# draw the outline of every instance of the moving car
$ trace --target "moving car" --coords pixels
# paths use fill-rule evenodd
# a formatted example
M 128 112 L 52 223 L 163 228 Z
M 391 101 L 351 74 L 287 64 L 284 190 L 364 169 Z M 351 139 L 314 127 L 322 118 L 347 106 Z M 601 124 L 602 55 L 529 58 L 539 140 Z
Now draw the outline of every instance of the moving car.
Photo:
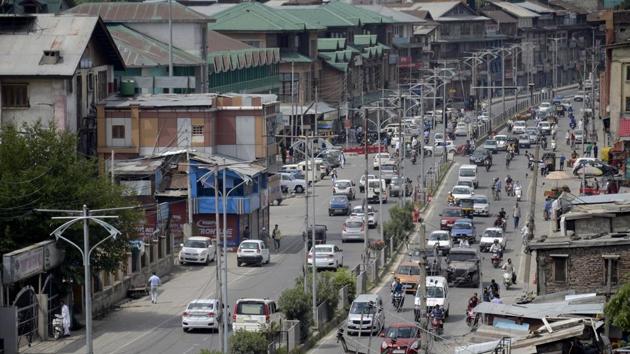
M 280 173 L 281 177 L 281 188 L 289 192 L 302 193 L 306 190 L 306 183 L 304 179 L 298 179 L 291 174 L 287 173 Z
M 458 123 L 454 131 L 454 134 L 457 136 L 467 136 L 468 134 L 468 126 L 466 123 L 462 122 Z
M 346 331 L 349 335 L 360 332 L 363 334 L 371 332 L 374 334 L 378 333 L 384 328 L 385 320 L 385 314 L 381 297 L 377 294 L 360 294 L 355 298 L 350 307 L 346 321 Z
M 461 240 L 466 240 L 471 244 L 475 242 L 476 238 L 476 230 L 473 221 L 469 219 L 459 219 L 454 222 L 451 228 L 451 239 L 454 244 L 457 244 Z
M 489 201 L 486 195 L 476 195 L 474 197 L 473 195 L 474 204 L 473 209 L 474 207 L 474 215 L 483 216 L 489 216 Z
M 553 106 L 548 102 L 543 102 L 539 105 L 538 109 L 538 113 L 542 115 L 544 115 L 550 112 L 553 108 Z
M 499 151 L 503 151 L 507 150 L 508 135 L 497 135 L 493 138 L 496 142 L 497 143 L 496 148 Z
M 464 217 L 461 208 L 457 207 L 448 207 L 444 209 L 440 215 L 440 230 L 450 230 L 454 222 L 459 219 Z
M 204 329 L 217 330 L 218 332 L 221 316 L 221 307 L 218 300 L 214 299 L 194 299 L 188 305 L 182 315 L 182 328 L 184 332 L 186 332 L 192 329 Z
M 491 156 L 492 152 L 484 148 L 478 148 L 473 152 L 469 158 L 470 163 L 479 166 L 484 165 L 486 159 L 490 156 Z
M 537 144 L 539 139 L 539 132 L 537 128 L 535 127 L 527 127 L 526 130 L 526 134 L 528 135 L 530 142 L 530 144 Z
M 523 134 L 525 133 L 526 127 L 526 123 L 523 121 L 517 121 L 513 122 L 512 130 L 512 134 L 518 135 Z
M 476 188 L 478 187 L 477 172 L 477 166 L 476 164 L 474 165 L 461 165 L 458 171 L 458 180 L 461 181 L 469 181 L 473 183 L 475 189 Z
M 268 264 L 270 261 L 270 252 L 265 243 L 261 240 L 246 240 L 241 242 L 237 250 L 237 266 L 239 267 L 243 264 L 248 265 L 250 264 L 262 266 L 262 264 Z
M 442 276 L 428 276 L 426 279 L 426 291 L 427 297 L 426 302 L 427 313 L 430 313 L 433 308 L 438 305 L 443 309 L 445 313 L 445 317 L 449 316 L 450 305 L 448 299 L 448 282 L 446 278 Z
M 365 180 L 365 175 L 363 175 L 360 177 L 359 184 L 360 193 L 362 193 L 364 192 Z M 376 176 L 372 174 L 368 174 L 368 180 L 376 179 Z
M 468 285 L 470 286 L 479 287 L 480 281 L 480 260 L 477 252 L 474 248 L 466 247 L 453 247 L 447 258 L 447 276 L 448 282 L 458 286 Z
M 415 293 L 417 287 L 421 278 L 421 268 L 417 262 L 403 261 L 398 267 L 394 273 L 394 278 L 399 278 L 405 292 Z
M 371 228 L 375 228 L 378 224 L 377 217 L 377 213 L 375 209 L 371 206 L 367 206 L 368 214 L 368 227 Z M 362 205 L 358 205 L 353 208 L 350 216 L 360 218 L 364 220 L 364 216 L 363 207 Z
M 440 141 L 436 142 L 433 146 L 429 145 L 424 145 L 424 150 L 425 156 L 429 156 L 433 155 L 438 156 L 443 156 L 444 152 L 444 147 L 446 144 L 446 149 L 447 153 L 454 153 L 456 150 L 456 148 L 453 141 L 449 140 L 447 140 L 445 144 L 443 141 Z
M 179 253 L 179 260 L 180 264 L 191 263 L 198 263 L 207 264 L 215 259 L 215 247 L 212 243 L 211 239 L 207 237 L 196 237 L 189 237 L 184 243 L 180 245 L 182 247 Z
M 506 241 L 504 235 L 503 229 L 499 227 L 490 227 L 485 229 L 480 240 L 479 248 L 481 252 L 488 252 L 495 240 L 497 240 L 504 250 L 505 249 Z
M 379 203 L 379 197 L 382 203 L 387 203 L 389 194 L 389 189 L 384 179 L 368 179 L 368 184 L 367 197 L 368 203 Z
M 377 170 L 379 169 L 381 165 L 388 164 L 392 164 L 396 162 L 391 158 L 391 157 L 389 153 L 385 152 L 381 152 L 376 154 L 373 159 L 373 167 L 376 171 Z
M 333 195 L 329 202 L 328 214 L 331 216 L 340 214 L 341 215 L 349 215 L 351 208 L 350 201 L 346 195 Z
M 234 306 L 234 311 L 232 319 L 232 328 L 235 332 L 240 330 L 252 332 L 263 331 L 272 326 L 272 323 L 279 323 L 282 319 L 282 313 L 278 311 L 275 301 L 269 299 L 249 298 L 243 298 L 238 300 Z
M 437 247 L 439 251 L 443 254 L 448 254 L 448 253 L 452 247 L 452 242 L 450 238 L 450 233 L 446 230 L 437 230 L 430 233 L 427 240 L 427 249 L 432 250 Z
M 459 185 L 457 185 L 452 188 L 451 192 L 455 200 L 456 201 L 463 198 L 472 198 L 473 194 L 474 194 L 473 189 L 467 186 Z
M 389 184 L 391 182 L 392 178 L 398 174 L 398 171 L 395 165 L 391 164 L 384 164 L 379 168 L 381 169 L 380 174 L 381 178 L 385 180 L 385 183 Z
M 343 267 L 343 252 L 340 248 L 333 244 L 325 244 L 321 245 L 315 245 L 315 259 L 316 257 L 315 265 L 317 269 L 332 269 L 336 270 L 340 267 Z M 313 248 L 311 248 L 308 255 L 307 260 L 308 265 L 312 267 L 313 261 Z
M 490 139 L 488 139 L 484 142 L 483 147 L 483 148 L 489 151 L 493 154 L 496 154 L 498 150 L 498 145 L 496 140 Z
M 364 233 L 365 227 L 363 219 L 358 217 L 350 217 L 345 220 L 343 225 L 342 234 L 342 242 L 351 241 L 357 241 L 355 240 L 363 241 L 364 237 Z
M 354 188 L 353 189 L 354 184 L 351 180 L 339 179 L 335 181 L 333 188 L 333 194 L 338 195 L 346 195 L 348 199 L 352 200 L 356 197 L 355 193 Z
M 457 183 L 457 185 L 470 187 L 473 191 L 475 188 L 475 186 L 473 182 L 469 180 L 458 180 Z
M 538 123 L 538 128 L 542 135 L 551 135 L 551 133 L 552 127 L 550 122 L 546 121 L 542 121 Z
M 522 134 L 518 136 L 518 143 L 520 148 L 529 148 L 531 147 L 531 143 L 530 138 L 528 134 Z
M 442 267 L 441 260 L 437 254 L 431 249 L 424 249 L 416 248 L 408 253 L 409 258 L 408 259 L 410 262 L 417 263 L 421 260 L 424 260 L 425 264 L 426 274 L 429 275 L 442 275 Z
M 412 188 L 411 186 L 412 182 L 409 178 L 402 176 L 399 178 L 398 176 L 394 176 L 391 180 L 389 188 L 389 192 L 390 196 L 394 197 L 405 196 L 410 196 L 412 192 Z
M 575 144 L 581 144 L 588 141 L 585 140 L 585 137 L 583 129 L 575 129 L 574 132 L 575 140 Z
M 420 331 L 415 323 L 396 322 L 389 325 L 389 327 L 382 331 L 380 336 L 384 338 L 381 344 L 381 354 L 395 354 L 402 353 L 407 354 L 408 350 L 421 335 Z

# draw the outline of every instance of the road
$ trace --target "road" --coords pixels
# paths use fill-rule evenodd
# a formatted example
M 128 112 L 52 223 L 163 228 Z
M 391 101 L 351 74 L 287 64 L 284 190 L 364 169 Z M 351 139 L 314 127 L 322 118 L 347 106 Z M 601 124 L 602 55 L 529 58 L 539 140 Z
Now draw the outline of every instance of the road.
M 184 333 L 181 328 L 181 314 L 190 300 L 216 296 L 215 264 L 208 266 L 177 266 L 171 280 L 163 286 L 158 305 L 154 305 L 146 298 L 125 303 L 102 319 L 94 320 L 94 343 L 95 353 L 197 353 L 201 348 L 220 349 L 220 335 L 206 332 Z M 271 263 L 263 267 L 237 267 L 235 254 L 228 254 L 229 304 L 234 304 L 237 299 L 245 297 L 262 297 L 277 299 L 283 290 L 293 286 L 295 278 L 302 274 L 304 254 L 301 234 L 304 228 L 305 196 L 296 196 L 271 209 L 271 225 L 279 224 L 284 236 L 279 252 L 273 253 Z M 328 225 L 328 241 L 340 245 L 341 226 L 345 218 L 341 216 L 328 217 L 327 208 L 332 191 L 331 180 L 327 178 L 315 184 L 316 205 L 315 210 L 316 223 Z M 452 315 L 446 325 L 446 334 L 452 338 L 466 331 L 463 321 L 464 302 L 474 290 L 454 288 L 449 295 Z M 47 345 L 48 349 L 42 350 L 34 348 L 25 352 L 85 353 L 83 334 L 76 335 Z M 363 156 L 348 156 L 345 168 L 338 170 L 338 179 L 351 179 L 357 182 L 365 167 Z M 364 244 L 360 242 L 343 244 L 345 267 L 352 268 L 360 263 Z M 446 189 L 442 189 L 434 199 L 433 205 L 426 217 L 428 233 L 439 223 L 438 214 L 444 204 Z M 405 160 L 402 173 L 415 181 L 421 172 L 419 162 L 412 166 L 409 160 Z M 322 353 L 339 353 L 339 347 L 329 338 L 321 343 L 315 352 Z M 515 178 L 524 181 L 524 163 L 522 157 L 517 159 L 511 169 Z M 393 314 L 387 304 L 388 320 L 412 320 L 411 306 L 405 312 Z M 500 272 L 489 268 L 489 260 L 483 259 L 484 278 L 502 279 Z M 390 203 L 384 204 L 381 210 L 384 222 L 388 220 L 388 212 L 397 198 L 391 198 Z M 513 201 L 503 200 L 492 205 L 493 209 L 503 206 L 509 211 L 513 205 Z M 492 221 L 479 218 L 475 223 L 480 232 Z M 487 177 L 503 175 L 502 168 L 495 165 Z M 377 240 L 379 228 L 369 230 L 369 238 Z M 456 178 L 452 171 L 446 182 L 447 187 L 453 185 Z M 434 165 L 433 157 L 425 160 L 425 170 Z M 488 187 L 483 181 L 477 193 L 487 193 Z M 508 255 L 518 258 L 518 254 L 508 245 Z M 455 169 L 466 160 L 462 157 L 457 157 Z M 495 113 L 501 108 L 501 101 L 493 105 Z M 382 290 L 380 295 L 389 300 L 388 291 Z M 413 300 L 409 295 L 405 304 L 412 304 Z M 361 204 L 360 197 L 352 203 L 356 205 Z M 464 138 L 458 138 L 455 144 L 461 144 Z M 513 106 L 513 101 L 507 101 L 507 107 Z M 312 214 L 312 200 L 309 200 L 309 208 Z M 438 124 L 438 132 L 443 128 Z M 372 173 L 370 157 L 369 168 Z

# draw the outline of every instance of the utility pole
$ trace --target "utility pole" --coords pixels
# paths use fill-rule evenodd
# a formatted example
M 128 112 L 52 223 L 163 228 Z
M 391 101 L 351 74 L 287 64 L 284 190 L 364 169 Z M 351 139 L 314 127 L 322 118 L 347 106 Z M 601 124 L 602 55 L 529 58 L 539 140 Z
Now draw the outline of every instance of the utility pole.
M 518 100 L 518 95 L 519 91 L 518 84 L 518 53 L 517 49 L 521 49 L 520 47 L 516 45 L 512 47 L 512 78 L 513 86 L 515 87 L 514 102 L 515 112 L 519 112 L 518 105 L 519 101 Z
M 313 319 L 316 324 L 318 320 L 317 301 L 317 283 L 316 252 L 316 222 L 315 218 L 316 214 L 315 197 L 315 184 L 313 183 L 311 188 L 312 190 L 313 213 L 312 233 L 311 238 L 312 236 L 312 303 Z M 315 181 L 315 164 L 314 139 L 312 139 L 310 143 L 311 145 L 311 166 L 312 180 Z M 306 174 L 308 174 L 308 162 L 307 165 L 307 170 Z M 306 277 L 304 280 L 306 284 Z M 315 117 L 318 115 L 316 113 Z
M 169 36 L 168 53 L 169 59 L 169 63 L 168 70 L 169 78 L 173 78 L 173 37 L 172 14 L 172 0 L 168 0 L 168 20 Z M 169 83 L 169 93 L 173 93 L 172 83 Z
M 363 107 L 364 117 L 364 140 L 365 166 L 364 203 L 364 244 L 363 263 L 363 267 L 364 271 L 367 270 L 367 264 L 369 255 L 368 242 L 368 191 L 369 187 L 368 170 L 368 132 L 368 109 Z M 381 187 L 382 183 L 379 179 L 379 193 L 383 192 Z
M 539 143 L 536 147 L 534 157 L 534 167 L 533 172 L 532 187 L 530 191 L 530 205 L 528 225 L 528 230 L 525 241 L 525 245 L 529 245 L 530 240 L 533 239 L 535 227 L 535 212 L 537 189 L 537 184 L 539 168 L 538 167 L 538 162 L 540 158 L 540 147 Z M 526 291 L 530 290 L 529 289 L 530 282 L 531 273 L 530 275 L 531 261 L 531 251 L 527 251 L 525 255 L 525 270 L 524 270 L 526 286 Z
M 380 168 L 381 158 L 381 137 L 380 133 L 381 129 L 381 107 L 378 108 L 377 115 L 377 132 L 378 138 L 379 174 L 378 178 L 380 184 L 382 179 L 382 169 Z M 382 210 L 382 193 L 379 193 L 379 239 L 384 243 L 384 233 L 382 215 L 383 215 Z M 384 248 L 380 252 L 381 263 L 384 267 L 385 261 Z M 390 253 L 393 254 L 393 250 L 390 250 Z M 383 107 L 385 107 L 385 103 L 383 101 Z M 367 213 L 367 209 L 363 211 Z M 384 91 L 383 93 L 383 99 L 384 97 Z M 379 103 L 380 106 L 380 100 Z
M 595 117 L 596 113 L 595 104 L 595 94 L 596 74 L 595 51 L 596 48 L 595 43 L 595 30 L 593 27 L 592 34 L 592 42 L 591 65 L 591 106 L 592 110 L 591 119 L 591 125 L 592 129 L 591 132 L 592 136 L 591 141 L 597 141 L 597 134 L 595 128 Z M 598 158 L 597 155 L 593 157 Z
M 421 257 L 419 261 L 420 270 L 419 289 L 420 297 L 419 310 L 418 308 L 420 321 L 419 322 L 420 327 L 423 332 L 421 336 L 421 348 L 426 351 L 428 348 L 428 336 L 424 334 L 428 332 L 428 323 L 426 313 L 426 300 L 427 296 L 426 285 L 427 278 L 426 265 L 426 257 Z M 422 256 L 426 254 L 426 226 L 424 222 L 421 222 L 420 227 L 420 247 Z
M 304 289 L 304 293 L 307 293 L 308 287 L 307 281 L 308 267 L 308 255 L 309 251 L 308 246 L 308 239 L 309 217 L 309 205 L 308 201 L 309 191 L 309 182 L 308 163 L 306 163 L 305 176 L 305 213 L 304 250 L 305 254 L 304 259 L 304 280 L 303 285 Z M 308 137 L 304 136 L 305 141 L 304 145 L 304 149 L 305 157 L 306 159 L 308 152 Z M 315 224 L 311 227 L 315 228 Z
M 228 311 L 222 296 L 221 271 L 222 259 L 220 248 L 220 224 L 218 204 L 218 198 L 219 194 L 218 189 L 218 165 L 216 165 L 214 169 L 214 180 L 215 202 L 215 274 L 217 282 L 216 287 L 216 292 L 219 302 L 222 306 L 222 312 L 221 321 L 228 321 L 227 315 Z M 223 325 L 218 326 L 219 334 L 220 338 L 223 338 Z M 223 340 L 221 340 L 221 352 L 227 352 L 227 348 L 225 348 Z
M 502 108 L 503 120 L 506 120 L 506 112 L 505 91 L 505 48 L 500 48 L 501 52 L 501 71 L 502 89 L 501 87 L 502 93 Z
M 443 157 L 442 159 L 444 163 L 448 160 L 447 139 L 447 123 L 448 125 L 446 110 L 446 98 L 447 100 L 446 91 L 447 83 L 445 73 L 443 76 L 442 88 L 443 94 L 442 110 L 443 132 L 444 141 L 443 148 Z M 446 62 L 443 63 L 446 69 Z M 439 148 L 436 145 L 435 149 Z
M 425 86 L 421 86 L 420 111 L 422 133 L 420 137 L 420 153 L 419 151 L 420 157 L 420 187 L 422 198 L 423 206 L 426 200 L 425 191 L 425 181 L 424 158 L 424 133 L 425 129 L 424 120 L 424 94 Z
M 491 67 L 490 63 L 491 59 L 486 60 L 487 69 L 487 73 L 488 93 L 488 111 L 490 128 L 489 130 L 491 133 L 492 129 L 492 89 L 493 83 L 491 77 L 491 70 L 490 72 Z
M 557 49 L 558 41 L 562 39 L 561 38 L 555 37 L 550 39 L 553 40 L 553 49 L 554 53 L 553 60 L 553 66 L 552 71 L 553 75 L 552 86 L 552 92 L 551 94 L 552 98 L 555 97 L 555 93 L 557 85 Z
M 402 95 L 401 89 L 399 87 L 398 94 L 398 99 L 399 105 L 403 107 L 402 113 L 399 117 L 399 144 L 397 164 L 398 164 L 397 169 L 397 175 L 400 182 L 401 171 L 403 164 L 402 162 L 404 158 L 404 147 L 405 145 L 403 139 L 403 116 L 406 115 L 405 107 Z M 399 206 L 402 206 L 402 202 L 403 198 L 399 195 Z M 379 169 L 380 171 L 380 166 Z

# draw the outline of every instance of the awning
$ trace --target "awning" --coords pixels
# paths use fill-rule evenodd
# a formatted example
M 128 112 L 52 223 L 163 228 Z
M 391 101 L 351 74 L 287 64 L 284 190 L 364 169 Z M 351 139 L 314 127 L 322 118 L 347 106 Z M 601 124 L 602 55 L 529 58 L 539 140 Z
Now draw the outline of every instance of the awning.
M 332 107 L 325 102 L 319 102 L 311 107 L 299 105 L 294 105 L 293 107 L 289 104 L 281 104 L 280 110 L 283 115 L 291 116 L 293 111 L 293 114 L 299 116 L 304 110 L 304 115 L 325 114 L 337 111 L 337 108 Z

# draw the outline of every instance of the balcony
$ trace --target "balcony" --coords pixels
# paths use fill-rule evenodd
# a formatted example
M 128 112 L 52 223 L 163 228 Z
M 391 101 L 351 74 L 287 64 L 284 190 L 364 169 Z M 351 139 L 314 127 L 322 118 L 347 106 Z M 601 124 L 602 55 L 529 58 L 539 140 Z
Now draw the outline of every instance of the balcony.
M 248 196 L 231 196 L 227 198 L 227 206 L 226 210 L 228 214 L 248 214 L 260 208 L 260 196 L 257 194 L 252 194 Z M 194 202 L 196 206 L 196 212 L 204 214 L 212 214 L 216 212 L 215 199 L 214 197 L 199 197 L 194 199 Z M 218 212 L 223 214 L 223 197 L 219 196 L 218 199 Z

